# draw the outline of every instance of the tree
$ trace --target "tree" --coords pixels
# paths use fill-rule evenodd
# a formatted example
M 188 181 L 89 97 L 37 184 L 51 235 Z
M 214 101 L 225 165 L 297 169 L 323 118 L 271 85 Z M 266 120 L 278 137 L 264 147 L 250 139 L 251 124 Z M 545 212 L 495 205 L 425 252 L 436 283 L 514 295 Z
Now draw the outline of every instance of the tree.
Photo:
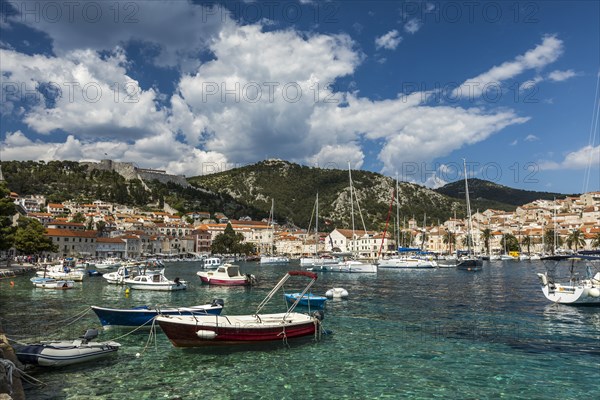
M 502 248 L 506 249 L 507 252 L 516 251 L 520 250 L 519 249 L 519 243 L 517 239 L 514 235 L 510 234 L 504 234 L 501 240 L 501 244 Z
M 491 229 L 487 228 L 481 231 L 482 237 L 486 251 L 487 255 L 490 255 L 490 241 L 492 237 L 492 233 Z
M 16 212 L 14 203 L 9 196 L 10 192 L 4 182 L 0 182 L 0 251 L 4 251 L 8 250 L 13 246 L 14 234 L 15 229 L 12 225 L 12 217 Z
M 575 248 L 575 252 L 577 252 L 579 247 L 584 247 L 585 245 L 585 240 L 583 234 L 579 229 L 576 229 L 571 232 L 567 238 L 566 243 L 570 250 L 574 244 Z
M 530 248 L 533 243 L 533 240 L 531 236 L 527 235 L 521 239 L 521 245 L 526 247 L 527 249 L 527 253 L 529 254 L 531 253 Z
M 443 237 L 443 243 L 447 245 L 449 250 L 447 251 L 452 254 L 452 246 L 455 245 L 456 241 L 456 237 L 454 233 L 450 231 L 446 231 L 446 232 Z
M 544 236 L 545 248 L 544 250 L 553 254 L 554 254 L 555 250 L 563 244 L 562 238 L 557 234 L 555 234 L 555 230 L 554 229 L 550 229 L 545 232 Z
M 212 243 L 211 248 L 211 252 L 214 254 L 236 254 L 240 252 L 240 245 L 244 240 L 244 236 L 240 233 L 236 233 L 229 222 L 223 233 L 216 236 Z
M 75 223 L 83 223 L 86 221 L 86 217 L 80 212 L 78 212 L 73 216 L 71 221 Z
M 599 231 L 593 239 L 591 246 L 593 247 L 600 248 L 600 233 Z
M 53 244 L 51 239 L 45 235 L 47 229 L 37 220 L 32 218 L 22 217 L 18 219 L 18 225 L 14 237 L 14 245 L 17 250 L 25 254 L 35 254 L 47 251 L 48 252 L 58 252 L 58 247 L 54 244 Z
M 96 229 L 98 232 L 98 236 L 100 237 L 104 236 L 104 231 L 106 227 L 106 222 L 102 221 L 98 221 L 97 223 L 96 221 Z

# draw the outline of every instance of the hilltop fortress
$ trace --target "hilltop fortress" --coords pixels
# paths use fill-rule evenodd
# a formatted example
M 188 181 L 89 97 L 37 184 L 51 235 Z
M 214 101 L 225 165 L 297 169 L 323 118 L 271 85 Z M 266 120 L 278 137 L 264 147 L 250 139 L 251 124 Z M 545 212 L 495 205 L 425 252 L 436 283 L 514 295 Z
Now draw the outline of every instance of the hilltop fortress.
M 146 169 L 137 167 L 134 163 L 128 162 L 118 162 L 107 159 L 102 159 L 99 163 L 91 162 L 79 162 L 83 165 L 87 165 L 90 170 L 94 169 L 117 172 L 127 180 L 131 180 L 138 179 L 145 183 L 145 181 L 151 181 L 155 179 L 164 184 L 171 182 L 184 187 L 188 187 L 190 186 L 183 175 L 172 175 L 163 170 Z

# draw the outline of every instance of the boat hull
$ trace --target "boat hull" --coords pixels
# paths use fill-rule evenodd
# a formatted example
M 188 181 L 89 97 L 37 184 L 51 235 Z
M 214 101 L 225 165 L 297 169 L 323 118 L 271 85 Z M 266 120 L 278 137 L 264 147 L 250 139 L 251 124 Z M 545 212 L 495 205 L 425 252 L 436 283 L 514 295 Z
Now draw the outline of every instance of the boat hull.
M 125 281 L 125 283 L 130 289 L 139 290 L 164 291 L 170 291 L 183 290 L 187 289 L 186 283 L 182 282 L 170 284 L 163 284 L 141 283 L 133 283 Z
M 397 268 L 420 269 L 432 269 L 437 267 L 437 263 L 434 261 L 414 259 L 404 259 L 393 258 L 389 259 L 380 260 L 378 264 L 378 268 Z
M 181 317 L 161 316 L 157 317 L 158 324 L 174 346 L 179 347 L 196 347 L 234 345 L 253 343 L 273 342 L 315 335 L 319 321 L 314 317 L 297 313 L 289 313 L 284 323 L 283 319 L 285 314 L 265 314 L 258 317 L 249 315 L 237 316 L 219 316 Z
M 16 349 L 16 354 L 19 360 L 25 364 L 30 364 L 48 367 L 61 367 L 100 359 L 108 356 L 116 352 L 119 348 L 121 344 L 114 342 L 98 342 L 83 344 L 77 340 L 75 341 L 66 341 L 42 343 L 23 346 Z
M 47 278 L 32 278 L 31 281 L 36 288 L 62 290 L 72 289 L 74 286 L 74 281 L 70 280 L 58 280 Z
M 227 279 L 213 278 L 206 276 L 199 276 L 201 281 L 204 283 L 212 285 L 229 286 L 246 286 L 251 283 L 244 277 L 240 279 Z
M 132 309 L 119 309 L 94 306 L 91 307 L 96 314 L 103 326 L 141 326 L 149 323 L 154 318 L 159 315 L 219 315 L 224 307 L 220 304 L 212 304 L 184 308 L 152 309 L 145 306 Z
M 326 305 L 327 297 L 319 296 L 310 294 L 306 294 L 300 298 L 300 293 L 291 293 L 284 295 L 286 300 L 289 304 L 293 304 L 299 297 L 300 299 L 297 305 L 301 306 L 315 308 L 322 308 Z
M 482 270 L 483 266 L 483 261 L 479 259 L 466 259 L 462 260 L 458 260 L 457 265 L 456 263 L 456 268 L 460 270 L 471 271 L 478 271 Z

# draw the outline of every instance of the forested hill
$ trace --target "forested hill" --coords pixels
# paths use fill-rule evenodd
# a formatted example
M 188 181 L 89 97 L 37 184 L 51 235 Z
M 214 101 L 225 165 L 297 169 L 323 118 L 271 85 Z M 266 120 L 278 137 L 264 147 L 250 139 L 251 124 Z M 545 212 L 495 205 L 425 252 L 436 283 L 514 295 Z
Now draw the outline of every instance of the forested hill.
M 518 206 L 540 199 L 549 200 L 565 198 L 567 195 L 558 193 L 531 191 L 516 189 L 501 185 L 488 181 L 475 178 L 470 178 L 468 182 L 471 202 L 481 209 L 493 208 L 496 209 L 506 209 L 511 210 Z M 436 192 L 458 199 L 465 199 L 465 187 L 464 180 L 460 180 L 448 184 L 440 188 L 436 189 Z
M 22 195 L 38 194 L 45 195 L 49 202 L 77 201 L 81 203 L 100 200 L 151 209 L 161 209 L 165 202 L 182 213 L 193 211 L 222 212 L 233 220 L 248 216 L 255 220 L 266 218 L 269 214 L 272 198 L 275 204 L 275 219 L 280 223 L 307 228 L 311 222 L 317 193 L 319 194 L 319 222 L 321 230 L 329 230 L 336 227 L 351 228 L 351 211 L 349 174 L 347 170 L 313 168 L 279 160 L 269 160 L 215 174 L 188 178 L 189 186 L 185 188 L 175 183 L 126 178 L 116 171 L 96 169 L 85 163 L 66 161 L 37 162 L 29 161 L 2 161 L 2 171 L 10 190 Z M 444 221 L 455 214 L 459 217 L 465 216 L 464 182 L 457 181 L 434 191 L 415 184 L 400 182 L 399 187 L 400 223 L 414 217 L 421 226 L 425 217 L 428 225 Z M 352 170 L 353 185 L 359 200 L 360 209 L 367 229 L 384 229 L 395 182 L 390 178 L 373 172 Z M 473 210 L 490 208 L 508 210 L 537 199 L 548 199 L 565 197 L 559 194 L 523 191 L 472 178 L 469 182 Z M 363 229 L 358 207 L 354 201 L 355 228 Z
M 218 193 L 225 193 L 243 204 L 250 204 L 268 213 L 271 207 L 271 199 L 274 199 L 275 217 L 280 223 L 287 222 L 306 228 L 311 220 L 317 192 L 319 196 L 319 211 L 320 227 L 327 228 L 322 224 L 327 220 L 329 228 L 336 227 L 351 228 L 351 212 L 349 174 L 347 170 L 313 168 L 279 160 L 268 160 L 251 165 L 215 174 L 188 178 L 190 184 Z M 424 187 L 409 183 L 399 183 L 400 220 L 407 220 L 414 217 L 421 223 L 425 215 L 429 224 L 443 222 L 456 211 L 460 215 L 464 214 L 464 202 L 437 193 Z M 356 170 L 352 172 L 353 185 L 358 197 L 363 218 L 368 229 L 384 229 L 395 180 L 373 172 Z M 363 229 L 356 203 L 354 205 L 356 229 Z

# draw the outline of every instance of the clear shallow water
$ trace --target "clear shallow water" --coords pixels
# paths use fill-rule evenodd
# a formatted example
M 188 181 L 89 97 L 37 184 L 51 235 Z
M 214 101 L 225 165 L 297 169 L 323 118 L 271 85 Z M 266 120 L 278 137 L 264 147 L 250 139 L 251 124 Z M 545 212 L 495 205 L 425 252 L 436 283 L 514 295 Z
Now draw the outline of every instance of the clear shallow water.
M 564 399 L 595 398 L 600 390 L 600 308 L 580 308 L 553 305 L 546 300 L 540 290 L 536 273 L 545 270 L 541 263 L 529 262 L 487 263 L 482 272 L 476 273 L 446 269 L 416 271 L 381 270 L 376 274 L 349 274 L 321 273 L 312 293 L 323 294 L 328 288 L 342 286 L 350 292 L 349 300 L 328 301 L 324 326 L 335 333 L 316 343 L 307 340 L 286 346 L 280 344 L 258 349 L 243 348 L 233 351 L 175 348 L 160 331 L 145 351 L 149 335 L 147 329 L 117 340 L 124 346 L 116 356 L 93 363 L 53 370 L 36 370 L 33 376 L 48 384 L 45 388 L 27 390 L 27 399 L 198 399 L 275 399 L 494 398 L 526 399 L 557 398 Z M 210 302 L 214 298 L 224 298 L 226 314 L 252 313 L 258 304 L 288 269 L 297 269 L 298 265 L 261 267 L 256 264 L 241 264 L 242 272 L 256 274 L 260 285 L 252 288 L 223 288 L 203 286 L 195 275 L 198 266 L 188 262 L 167 266 L 167 276 L 189 280 L 189 290 L 171 293 L 132 291 L 127 298 L 122 287 L 108 286 L 102 278 L 87 278 L 77 289 L 57 292 L 32 288 L 28 277 L 17 277 L 13 288 L 7 280 L 0 281 L 0 314 L 4 330 L 17 339 L 71 338 L 81 335 L 86 328 L 101 325 L 91 311 L 72 325 L 57 322 L 84 312 L 89 305 L 130 307 L 142 304 L 164 304 L 186 306 Z M 130 332 L 126 327 L 102 332 L 98 340 L 109 340 Z M 282 311 L 286 307 L 283 299 L 273 298 L 266 311 Z M 289 292 L 299 290 L 306 281 L 293 278 L 285 285 Z

